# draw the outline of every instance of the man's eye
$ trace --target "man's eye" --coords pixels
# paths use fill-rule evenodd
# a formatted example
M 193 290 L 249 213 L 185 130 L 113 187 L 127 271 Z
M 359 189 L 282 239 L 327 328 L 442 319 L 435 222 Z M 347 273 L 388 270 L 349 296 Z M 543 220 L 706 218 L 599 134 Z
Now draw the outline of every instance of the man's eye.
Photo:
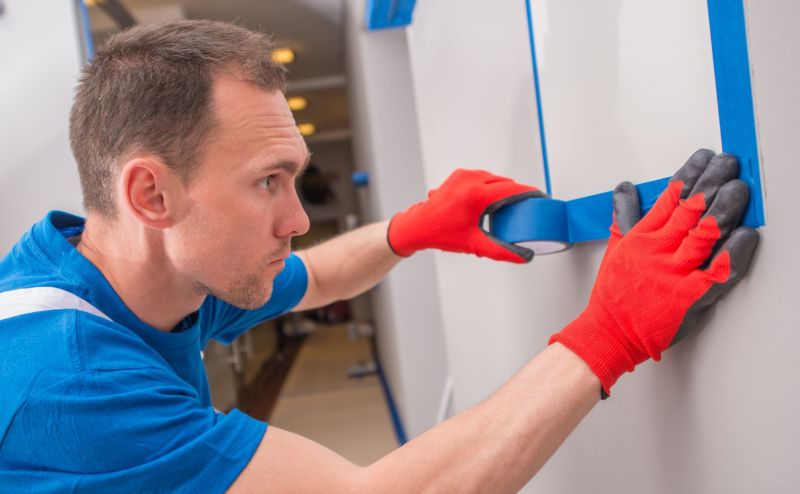
M 274 180 L 274 176 L 268 176 L 263 179 L 259 182 L 263 189 L 269 189 Z

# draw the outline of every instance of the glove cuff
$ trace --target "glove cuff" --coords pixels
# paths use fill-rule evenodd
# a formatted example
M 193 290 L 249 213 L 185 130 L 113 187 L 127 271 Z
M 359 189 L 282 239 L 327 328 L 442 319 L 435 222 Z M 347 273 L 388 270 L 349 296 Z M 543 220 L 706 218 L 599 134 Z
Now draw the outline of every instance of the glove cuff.
M 597 376 L 601 382 L 604 394 L 609 397 L 611 388 L 624 372 L 632 372 L 637 364 L 645 360 L 647 356 L 640 357 L 638 351 L 630 345 L 619 329 L 614 327 L 614 323 L 608 324 L 607 321 L 614 321 L 613 316 L 603 309 L 592 307 L 584 311 L 580 316 L 570 323 L 559 332 L 551 336 L 548 345 L 558 341 L 579 356 Z
M 391 250 L 397 255 L 401 257 L 409 257 L 419 250 L 426 248 L 426 246 L 422 245 L 414 234 L 414 229 L 411 221 L 407 221 L 408 217 L 408 212 L 417 205 L 408 210 L 397 213 L 391 219 L 387 229 L 387 242 Z

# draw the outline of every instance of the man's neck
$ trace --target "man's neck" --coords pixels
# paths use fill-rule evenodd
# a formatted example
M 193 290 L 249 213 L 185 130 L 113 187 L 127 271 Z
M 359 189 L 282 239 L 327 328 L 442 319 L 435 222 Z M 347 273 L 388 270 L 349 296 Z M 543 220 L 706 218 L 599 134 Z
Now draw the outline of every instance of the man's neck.
M 199 308 L 205 296 L 180 277 L 165 254 L 157 234 L 120 225 L 109 226 L 105 221 L 87 218 L 86 227 L 76 246 L 77 250 L 101 271 L 126 306 L 144 322 L 161 331 L 169 332 L 185 317 Z

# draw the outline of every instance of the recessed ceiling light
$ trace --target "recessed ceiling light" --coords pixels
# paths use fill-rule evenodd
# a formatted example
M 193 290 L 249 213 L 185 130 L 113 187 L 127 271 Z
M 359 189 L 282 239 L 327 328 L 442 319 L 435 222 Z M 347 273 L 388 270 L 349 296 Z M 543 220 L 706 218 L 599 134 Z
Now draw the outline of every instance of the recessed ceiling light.
M 274 49 L 271 54 L 272 60 L 277 63 L 285 65 L 289 64 L 293 62 L 295 58 L 295 54 L 289 47 L 283 47 Z
M 293 111 L 297 111 L 305 109 L 308 105 L 308 101 L 303 97 L 299 96 L 289 97 L 287 100 L 289 108 Z
M 316 131 L 314 124 L 310 123 L 301 123 L 297 125 L 297 126 L 302 136 L 309 136 L 315 133 Z

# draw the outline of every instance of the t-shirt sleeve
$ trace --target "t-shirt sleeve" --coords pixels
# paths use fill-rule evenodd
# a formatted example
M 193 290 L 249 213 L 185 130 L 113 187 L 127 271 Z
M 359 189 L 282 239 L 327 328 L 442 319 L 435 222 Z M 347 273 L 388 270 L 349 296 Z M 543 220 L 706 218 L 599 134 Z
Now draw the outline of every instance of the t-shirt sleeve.
M 255 325 L 266 320 L 272 319 L 288 312 L 300 303 L 306 292 L 308 284 L 308 278 L 306 268 L 302 260 L 297 255 L 293 254 L 287 258 L 283 271 L 275 278 L 271 297 L 265 305 L 257 309 L 247 310 L 237 308 L 215 297 L 208 297 L 201 308 L 201 316 L 209 326 L 208 336 L 227 345 L 240 335 Z
M 5 481 L 20 488 L 19 492 L 49 491 L 56 492 L 224 492 L 235 480 L 248 463 L 259 444 L 267 425 L 236 410 L 224 415 L 209 407 L 202 407 L 193 388 L 165 369 L 153 367 L 108 371 L 89 370 L 80 372 L 34 393 L 18 411 L 5 439 L 13 445 L 15 468 L 3 473 L 13 477 Z

